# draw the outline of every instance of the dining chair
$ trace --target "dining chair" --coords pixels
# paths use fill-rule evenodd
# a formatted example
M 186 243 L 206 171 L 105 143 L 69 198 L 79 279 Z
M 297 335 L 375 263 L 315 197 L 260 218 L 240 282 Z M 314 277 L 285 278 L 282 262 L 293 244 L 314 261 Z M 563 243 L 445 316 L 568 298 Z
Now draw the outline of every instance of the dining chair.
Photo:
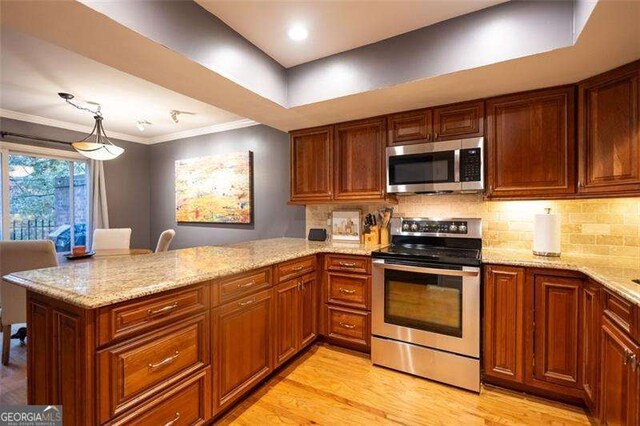
M 33 241 L 0 241 L 0 277 L 15 272 L 58 266 L 54 242 L 47 240 L 35 240 Z M 11 328 L 12 324 L 22 324 L 27 322 L 26 289 L 0 279 L 0 312 L 3 336 L 2 351 L 2 364 L 7 366 L 9 359 Z M 24 341 L 24 334 L 19 338 Z
M 155 253 L 168 251 L 170 245 L 176 233 L 174 229 L 169 229 L 162 232 L 159 238 L 155 252 Z
M 92 250 L 118 249 L 122 249 L 126 250 L 130 249 L 130 241 L 132 232 L 131 228 L 114 228 L 112 229 L 95 229 L 93 235 Z

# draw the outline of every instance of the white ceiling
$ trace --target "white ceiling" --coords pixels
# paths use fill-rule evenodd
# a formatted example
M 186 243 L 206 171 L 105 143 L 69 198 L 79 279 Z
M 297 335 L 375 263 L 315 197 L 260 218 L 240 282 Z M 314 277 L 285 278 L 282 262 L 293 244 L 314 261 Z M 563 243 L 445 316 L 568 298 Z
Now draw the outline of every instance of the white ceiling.
M 93 101 L 101 104 L 107 135 L 145 143 L 168 140 L 175 136 L 198 134 L 198 130 L 208 133 L 218 128 L 242 127 L 250 122 L 241 117 L 197 100 L 193 99 L 33 37 L 3 27 L 0 34 L 1 49 L 0 68 L 0 115 L 10 118 L 14 118 L 81 130 L 73 125 L 93 127 L 93 119 L 90 113 L 75 109 L 58 97 L 57 92 L 73 93 L 78 101 Z M 172 109 L 193 112 L 197 115 L 181 115 L 177 124 L 172 121 L 169 113 Z M 146 120 L 152 123 L 142 132 L 138 130 L 136 124 L 137 120 Z
M 231 27 L 286 68 L 362 46 L 504 2 L 508 0 L 431 0 L 341 1 L 320 0 L 310 1 L 275 1 L 253 0 L 234 1 L 226 0 L 194 0 L 199 4 Z M 288 38 L 287 31 L 294 24 L 304 25 L 309 31 L 309 37 L 303 42 L 295 42 Z

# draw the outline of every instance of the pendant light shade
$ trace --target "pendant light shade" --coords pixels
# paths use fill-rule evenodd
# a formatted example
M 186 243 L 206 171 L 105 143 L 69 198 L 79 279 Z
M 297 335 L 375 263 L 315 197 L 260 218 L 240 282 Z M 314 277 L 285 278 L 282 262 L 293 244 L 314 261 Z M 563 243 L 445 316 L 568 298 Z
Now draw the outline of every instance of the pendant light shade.
M 87 137 L 80 141 L 72 143 L 73 148 L 85 157 L 95 160 L 99 160 L 101 161 L 114 159 L 123 153 L 124 149 L 115 145 L 109 140 L 104 131 L 102 124 L 102 117 L 99 115 L 95 115 L 94 118 L 96 122 L 92 131 Z

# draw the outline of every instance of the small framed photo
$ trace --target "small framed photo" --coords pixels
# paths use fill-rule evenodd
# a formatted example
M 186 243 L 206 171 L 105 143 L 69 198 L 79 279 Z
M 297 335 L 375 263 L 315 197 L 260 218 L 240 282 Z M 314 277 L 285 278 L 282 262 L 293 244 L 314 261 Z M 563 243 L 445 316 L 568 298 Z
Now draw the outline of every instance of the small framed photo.
M 332 241 L 353 242 L 360 243 L 362 235 L 361 222 L 361 210 L 337 210 L 332 212 Z

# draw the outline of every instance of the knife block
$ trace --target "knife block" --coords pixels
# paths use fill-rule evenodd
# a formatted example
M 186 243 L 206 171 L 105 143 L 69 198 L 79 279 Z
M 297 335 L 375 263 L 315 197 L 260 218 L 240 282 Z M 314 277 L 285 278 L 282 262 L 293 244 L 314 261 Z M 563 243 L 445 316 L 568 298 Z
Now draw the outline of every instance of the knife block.
M 376 246 L 379 244 L 379 228 L 376 224 L 376 226 L 372 226 L 369 233 L 365 234 L 364 233 L 364 238 L 365 246 L 369 247 Z

